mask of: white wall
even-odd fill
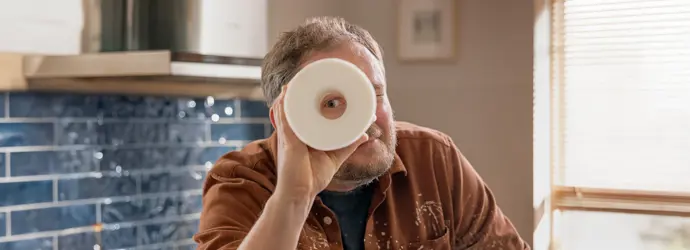
[[[269,0],[269,8],[268,12],[269,18],[269,37],[269,46],[275,42],[279,34],[284,31],[289,30],[302,23],[306,18],[314,16],[341,16],[344,14],[342,6],[348,1],[336,0]]]

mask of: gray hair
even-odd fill
[[[290,31],[283,33],[265,57],[262,64],[261,86],[268,106],[270,107],[281,92],[281,88],[291,80],[299,70],[300,65],[308,54],[314,51],[319,51],[328,49],[338,45],[344,42],[355,42],[360,44],[367,48],[379,61],[383,66],[383,54],[381,48],[368,31],[356,25],[350,23],[339,17],[316,17],[308,19],[305,23]]]

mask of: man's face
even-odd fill
[[[335,175],[333,181],[347,186],[367,184],[382,175],[389,169],[394,160],[396,141],[396,133],[392,110],[386,92],[385,76],[381,64],[371,52],[359,43],[346,43],[329,50],[312,53],[307,57],[302,66],[321,59],[330,58],[337,58],[345,60],[355,65],[366,74],[373,85],[376,92],[377,98],[376,120],[367,131],[370,140],[359,146],[355,152],[348,158]]]

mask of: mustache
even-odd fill
[[[379,127],[375,124],[373,124],[367,129],[366,134],[371,138],[377,138],[381,137],[383,133],[380,127]]]

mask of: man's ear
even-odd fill
[[[270,121],[272,125],[274,130],[276,130],[277,129],[274,117],[274,109],[272,106],[269,110],[269,115]]]

